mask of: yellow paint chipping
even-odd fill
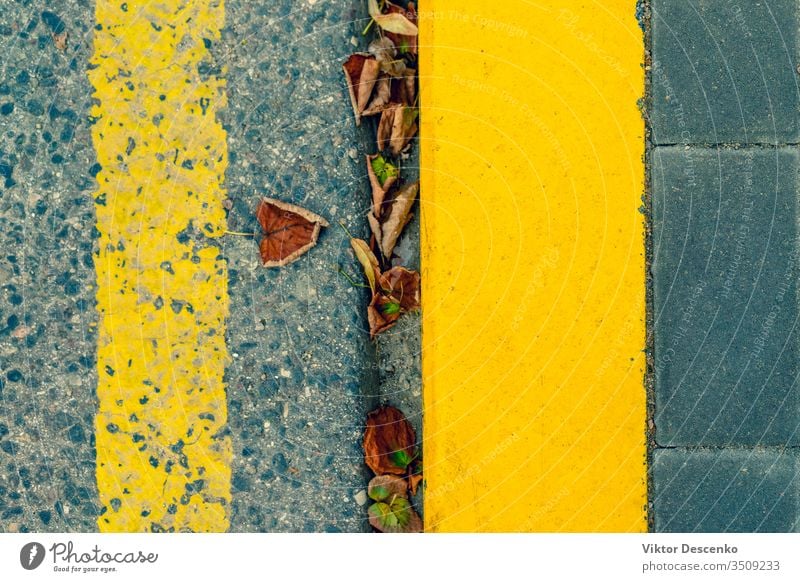
[[[644,226],[642,217],[644,124],[636,103],[643,94],[642,35],[634,16],[635,3],[629,0],[506,2],[430,0],[423,5],[421,24],[423,331],[425,518],[428,531],[646,531]]]
[[[103,513],[97,520],[101,531],[226,531],[229,521],[231,444],[224,432],[227,418],[223,371],[227,360],[224,323],[228,308],[226,267],[219,250],[209,239],[220,236],[225,228],[223,177],[227,161],[225,132],[214,116],[225,104],[222,79],[199,73],[212,59],[205,45],[218,39],[224,19],[224,2],[113,2],[97,0],[92,67],[88,74],[95,90],[93,138],[100,166],[96,199],[99,254],[96,260],[100,322],[98,350],[97,478]]]

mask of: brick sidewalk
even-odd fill
[[[797,57],[798,3],[794,0],[752,2],[656,0],[651,3],[650,165],[653,230],[654,358],[656,447],[652,469],[655,531],[797,531],[797,445],[800,440],[797,377],[798,350],[797,253],[798,96]]]

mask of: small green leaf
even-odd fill
[[[385,515],[382,521],[385,528],[396,528],[399,522],[397,516],[393,513],[389,513]]]
[[[382,486],[375,486],[370,490],[369,495],[373,500],[378,501],[382,501],[389,497],[390,493],[386,487]]]
[[[394,465],[404,469],[414,460],[405,450],[401,450],[395,452],[390,455],[390,459]]]
[[[400,174],[398,168],[385,160],[382,155],[379,155],[371,161],[372,168],[381,186],[383,186],[390,177],[396,177]]]
[[[404,16],[399,13],[395,13],[383,14],[376,0],[368,0],[368,11],[373,20],[385,31],[403,35],[415,36],[418,35],[418,28]]]
[[[389,505],[383,502],[379,502],[374,504],[369,507],[368,512],[371,516],[381,519],[388,514],[392,512]]]
[[[410,47],[408,42],[406,38],[404,37],[400,37],[400,41],[398,49],[401,54],[405,54],[408,52]]]
[[[387,315],[391,315],[396,314],[400,312],[400,304],[398,303],[390,302],[385,305],[381,308],[382,312]]]
[[[392,512],[395,516],[400,527],[404,527],[409,523],[411,516],[411,506],[409,501],[405,498],[397,497],[392,503],[390,507]]]
[[[387,503],[380,502],[372,505],[368,510],[369,514],[377,519],[382,529],[396,528],[398,524],[398,517]]]
[[[417,119],[419,115],[419,108],[411,108],[407,107],[403,109],[403,121],[405,126],[409,126],[414,123]]]

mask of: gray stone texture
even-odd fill
[[[798,60],[798,12],[800,5],[796,0],[751,0],[735,2],[727,0],[652,0],[652,31],[651,109],[649,113],[654,144],[688,143],[703,144],[734,143],[766,143],[775,144],[798,143],[799,121],[800,86],[797,72]]]
[[[655,484],[655,531],[660,532],[797,532],[798,484],[798,458],[795,451],[755,449],[747,450],[679,450],[656,450],[653,469]]]
[[[57,2],[0,0],[0,443],[0,532],[55,531],[95,531],[98,508],[95,480],[94,415],[97,405],[95,395],[95,283],[93,253],[95,162],[88,115],[92,89],[85,73],[91,52],[93,3],[79,0]],[[62,52],[55,45],[52,33],[68,32],[67,48]]]
[[[655,348],[656,439],[659,445],[786,445],[800,442],[800,415],[798,409],[798,318],[797,281],[800,274],[797,253],[797,194],[798,152],[792,148],[735,150],[674,147],[656,149],[652,154],[654,258],[652,269],[654,290]]]

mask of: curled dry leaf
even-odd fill
[[[401,53],[415,55],[417,54],[417,47],[418,33],[412,34],[395,33],[394,31],[387,31],[387,37],[395,43]],[[406,9],[387,1],[386,6],[388,14],[398,14],[403,16],[416,27],[418,18],[414,3],[409,2]]]
[[[393,300],[398,304],[400,312],[404,313],[416,310],[420,307],[420,276],[418,272],[409,270],[404,267],[393,267],[385,273],[381,274],[378,280],[378,284],[383,292],[388,298]]]
[[[382,112],[387,107],[394,104],[414,106],[416,97],[416,70],[407,66],[403,58],[397,58],[397,52],[394,43],[388,37],[381,37],[371,43],[368,50],[376,59],[380,66],[381,74],[376,83],[373,96],[362,115],[370,115]]]
[[[360,239],[351,238],[350,243],[358,260],[361,264],[369,283],[370,288],[373,294],[376,292],[378,278],[381,274],[379,264],[377,259],[365,241]]]
[[[381,75],[375,84],[373,95],[366,108],[361,112],[361,116],[371,116],[382,112],[391,103],[392,89],[392,79],[386,75]]]
[[[368,220],[371,228],[382,254],[387,259],[391,257],[394,248],[404,228],[413,216],[410,212],[419,193],[419,182],[414,182],[403,187],[393,196],[387,208],[385,202],[381,213],[374,216],[370,213]]]
[[[368,413],[363,442],[366,464],[377,475],[393,474],[398,475],[405,475],[408,466],[414,457],[414,451],[416,444],[416,436],[413,428],[401,411],[391,406],[383,406]]]
[[[356,119],[356,124],[360,125],[362,114],[368,107],[379,73],[380,65],[374,56],[367,53],[356,53],[351,55],[343,65],[343,70],[346,76],[350,98]]]
[[[407,69],[402,60],[395,60],[391,55],[394,49],[391,40],[381,39],[377,42],[386,41],[378,46],[370,45],[375,54],[363,53],[353,53],[342,66],[347,80],[348,89],[357,124],[360,125],[362,117],[378,114],[393,104],[393,99],[401,104],[412,105],[415,94],[416,72],[412,69]]]
[[[385,273],[380,275],[378,282],[378,291],[374,293],[367,312],[371,338],[393,326],[402,314],[418,309],[420,305],[420,278],[419,273],[400,267],[394,267]]]
[[[417,489],[423,478],[423,475],[420,473],[413,473],[408,476],[408,486],[410,490],[412,495],[416,495]]]
[[[398,104],[392,104],[392,105],[383,110],[379,122],[377,132],[377,142],[378,150],[381,151],[387,147],[392,135],[392,131],[394,123],[395,112],[401,106]]]
[[[378,334],[389,329],[395,325],[401,314],[399,302],[389,297],[387,297],[379,293],[375,293],[367,309],[368,321],[370,329],[370,337],[373,338]]]
[[[416,96],[416,70],[407,68],[404,73],[397,77],[381,74],[374,86],[373,94],[366,108],[360,113],[361,117],[370,116],[382,113],[387,109],[400,105],[405,106],[403,118],[392,117],[392,124],[399,123],[399,128],[390,127],[387,139],[392,140],[392,131],[400,131],[408,134],[407,139],[397,145],[398,150],[396,154],[404,148],[406,144],[417,131],[416,122],[419,110],[413,107]]]
[[[368,47],[368,52],[374,56],[381,65],[391,62],[395,59],[397,52],[394,42],[385,37],[379,37],[371,42]]]
[[[382,13],[378,5],[377,0],[368,0],[368,10],[371,17],[379,27],[388,33],[394,33],[400,35],[417,37],[418,31],[416,24],[409,20],[405,10],[392,4],[387,1],[386,4],[389,9],[388,13]]]
[[[398,156],[417,132],[418,109],[399,104],[389,104],[382,112],[377,134],[377,144],[379,150],[389,149],[393,156]]]
[[[393,77],[398,77],[403,76],[407,67],[403,58],[398,59],[396,46],[392,40],[387,37],[381,37],[374,40],[368,47],[368,52],[374,56],[380,65],[381,72]]]
[[[380,154],[366,155],[367,170],[371,186],[373,207],[373,214],[380,215],[382,206],[387,193],[395,183],[399,177],[399,171],[397,167],[390,163]]]
[[[321,228],[329,225],[323,217],[295,205],[264,197],[260,201],[257,212],[257,218],[261,226],[263,234],[260,244],[260,253],[263,265],[267,267],[280,267],[292,262],[316,245]]]
[[[402,314],[420,308],[420,277],[418,273],[401,267],[393,267],[385,273],[381,273],[378,261],[368,244],[364,240],[351,238],[350,242],[354,252],[363,269],[372,293],[372,298],[367,310],[371,337],[393,326]]]
[[[420,305],[420,274],[402,267],[393,267],[384,273],[380,272],[378,260],[364,240],[351,238],[350,242],[356,256],[363,268],[372,293],[371,301],[367,309],[368,320],[371,338],[393,326],[402,314],[418,309]]]
[[[391,96],[390,100],[394,103],[399,103],[407,106],[411,108],[414,106],[416,98],[416,69],[407,68],[401,76],[393,79]]]

